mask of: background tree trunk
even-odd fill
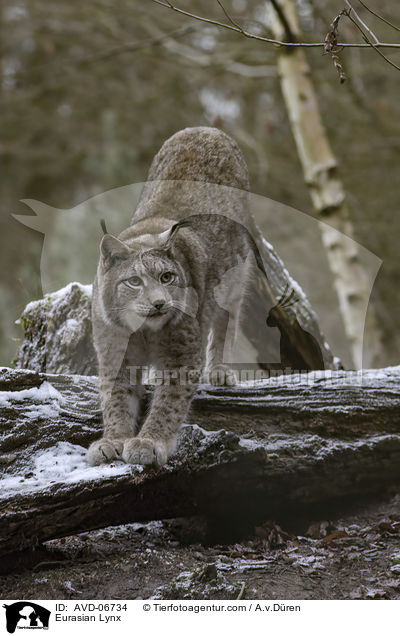
[[[280,83],[299,157],[314,208],[323,223],[320,224],[321,233],[338,298],[346,334],[350,344],[355,368],[379,366],[383,357],[381,332],[372,307],[368,311],[369,296],[365,272],[361,263],[357,244],[352,240],[354,233],[346,203],[343,185],[337,173],[337,161],[331,148],[322,122],[311,72],[304,50],[297,48],[290,49],[281,47],[277,53]],[[299,26],[294,0],[273,0],[273,8],[270,12],[271,27],[275,38],[282,41],[290,37],[291,41],[299,40]],[[364,343],[364,323],[366,315],[365,336]]]

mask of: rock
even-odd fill
[[[74,282],[61,289],[27,305],[19,321],[24,331],[24,340],[15,361],[16,367],[40,372],[55,373],[78,373],[82,375],[93,375],[97,373],[97,361],[92,341],[91,318],[91,306],[92,286]]]

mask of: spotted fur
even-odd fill
[[[203,181],[240,188],[231,207],[246,214],[244,205],[236,203],[248,186],[247,169],[239,149],[231,139],[216,129],[199,128],[182,131],[167,141],[155,159],[149,175],[151,179],[161,179],[161,186],[145,191],[131,226],[116,237],[106,233],[101,240],[99,265],[94,285],[93,312],[94,343],[98,358],[101,405],[104,423],[104,436],[88,449],[88,462],[95,464],[121,459],[129,463],[163,465],[174,450],[178,431],[187,414],[202,371],[214,365],[223,365],[225,339],[230,315],[226,304],[232,296],[226,286],[228,270],[236,271],[240,261],[247,264],[241,280],[243,289],[254,274],[257,258],[248,258],[254,251],[254,244],[248,231],[235,215],[221,215],[221,208],[204,210],[192,193],[183,196],[180,181]],[[147,415],[142,412],[143,389],[138,368],[150,365],[163,373],[162,380],[155,389]],[[248,217],[240,219],[248,228],[252,221]],[[231,284],[237,284],[237,275]]]

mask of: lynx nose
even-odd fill
[[[160,311],[163,307],[165,303],[165,301],[160,299],[161,300],[155,300],[157,301],[153,302],[153,307],[158,311]]]

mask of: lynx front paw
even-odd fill
[[[125,441],[122,456],[125,462],[133,464],[148,465],[154,464],[160,466],[166,463],[168,456],[167,446],[165,442],[156,440],[149,438],[143,438],[137,437]]]
[[[92,443],[87,452],[87,460],[90,465],[94,466],[110,462],[115,459],[120,460],[122,459],[122,454],[124,443],[124,439],[111,439],[103,438]]]

